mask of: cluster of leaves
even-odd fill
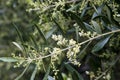
[[[117,11],[113,11],[113,9],[119,9],[115,7],[118,4],[111,0],[99,0],[101,1],[91,0],[38,0],[34,1],[30,0],[26,0],[25,3],[28,3],[28,7],[27,11],[30,13],[34,13],[35,20],[32,20],[33,25],[33,29],[34,29],[32,33],[27,33],[27,34],[29,41],[24,41],[22,35],[22,34],[18,27],[14,24],[16,30],[18,34],[20,42],[13,42],[13,44],[19,48],[19,52],[18,54],[14,53],[12,57],[1,57],[0,60],[7,62],[16,62],[15,66],[13,67],[25,67],[24,71],[14,80],[16,80],[20,79],[28,69],[32,70],[33,68],[33,72],[30,78],[32,80],[34,80],[37,73],[37,72],[44,73],[44,76],[39,76],[41,77],[45,80],[55,80],[53,79],[60,80],[64,80],[68,79],[75,80],[87,80],[89,79],[94,80],[92,79],[97,80],[101,79],[108,80],[112,79],[112,68],[120,58],[119,51],[119,50],[115,48],[120,46],[119,42],[120,42],[119,38],[115,38],[116,34],[118,36],[120,31],[119,26],[120,26],[119,21],[119,17]],[[115,39],[119,43],[115,46],[113,46],[115,43]]]

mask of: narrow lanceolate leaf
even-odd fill
[[[22,35],[16,24],[13,23],[15,29],[21,42],[23,45],[24,41],[22,37]],[[25,52],[26,52],[26,49],[24,45],[23,47]]]
[[[87,11],[91,9],[91,7],[86,6],[81,13],[80,18],[83,19],[83,18],[86,14]]]
[[[94,27],[93,29],[99,34],[101,34],[102,33],[100,25],[95,21],[92,21],[92,23]]]
[[[74,76],[72,77],[76,79],[73,80],[84,80],[82,76],[78,73],[79,72],[75,70],[71,65],[67,64],[65,64],[66,69],[71,72],[71,74]]]
[[[106,4],[103,4],[97,8],[97,12],[94,12],[93,16],[92,14],[92,19],[94,19],[99,16],[101,15],[102,10],[105,5]]]
[[[19,60],[11,57],[0,57],[0,61],[7,62],[17,62]]]
[[[31,39],[34,44],[36,50],[39,51],[39,46],[38,46],[36,41],[35,40],[33,35],[30,35]]]
[[[63,34],[64,34],[64,32],[60,25],[58,23],[53,17],[52,20],[56,25],[59,31]]]
[[[110,39],[111,35],[107,37],[98,42],[93,48],[92,51],[92,53],[96,52],[102,49],[108,41]]]
[[[22,46],[16,42],[12,42],[16,47],[22,51],[24,50]]]
[[[63,78],[62,73],[59,71],[57,75],[57,77],[58,75],[57,80],[66,80],[64,79]]]
[[[105,9],[107,13],[107,16],[110,22],[112,22],[113,19],[112,12],[111,8],[106,4]]]
[[[55,80],[52,76],[48,76],[48,80]]]
[[[46,36],[45,34],[46,39],[50,38],[52,34],[56,31],[57,27],[53,27],[51,30],[46,33]]]
[[[76,5],[72,7],[65,11],[67,12],[76,10],[79,6],[80,8],[80,3],[76,4]]]
[[[17,32],[18,36],[22,43],[24,43],[24,41],[22,37],[22,35],[16,24],[13,23],[14,27]]]
[[[40,37],[41,35],[43,39],[46,43],[47,41],[47,40],[44,34],[38,26],[38,25],[35,24],[35,26],[37,29],[40,35]]]
[[[27,70],[29,66],[29,63],[24,70],[15,80],[19,80],[24,74]]]
[[[37,70],[37,65],[36,65],[31,77],[30,80],[35,80],[35,76],[37,72],[38,68]]]
[[[86,50],[89,46],[92,41],[90,41],[90,42],[86,44],[86,45],[80,52],[77,57],[79,58],[79,62],[80,61],[84,58],[87,53]]]
[[[86,30],[86,28],[83,22],[79,16],[71,12],[69,12],[71,19],[75,20],[76,22],[80,27],[81,28],[85,30]]]
[[[50,71],[50,64],[45,75],[43,79],[44,80],[48,80]]]
[[[85,22],[84,23],[84,24],[86,28],[87,29],[92,32],[94,32],[93,27],[92,26]]]
[[[111,23],[116,25],[119,26],[120,26],[118,22],[114,19],[112,9],[106,4],[105,10],[106,8],[107,16],[108,18]]]

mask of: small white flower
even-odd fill
[[[76,43],[76,41],[72,39],[70,40],[69,41],[69,45],[75,45]]]
[[[73,49],[74,52],[76,53],[80,52],[80,48],[79,50],[80,46],[76,45]]]
[[[44,50],[47,51],[50,49],[47,47],[45,47]]]
[[[62,40],[63,38],[63,36],[62,35],[58,35],[58,40]]]
[[[58,41],[57,44],[57,45],[61,46],[63,44],[62,41]]]
[[[67,53],[67,58],[69,58],[70,59],[74,54],[73,50],[72,52],[71,49],[69,49]]]
[[[75,27],[79,25],[76,23],[72,25],[75,26]]]
[[[81,36],[79,37],[84,36],[84,31],[80,29],[79,36]]]
[[[118,17],[120,17],[120,14],[115,15]]]
[[[65,44],[69,41],[68,40],[67,41],[64,37],[62,41],[63,45],[67,45]]]
[[[88,76],[90,73],[89,71],[85,71],[85,72]]]
[[[92,32],[88,31],[87,34],[90,35],[91,33]]]
[[[84,34],[79,32],[80,37]]]
[[[56,41],[58,40],[58,37],[56,35],[52,35],[52,39]]]
[[[98,33],[94,32],[93,33],[91,36],[92,38],[96,36],[97,34]]]
[[[74,54],[74,52],[72,50],[70,56],[73,56]]]
[[[61,53],[61,49],[59,48],[55,48],[57,47],[53,48],[53,53],[56,54],[60,54]]]

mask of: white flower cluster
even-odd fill
[[[80,47],[82,46],[78,45],[78,43],[74,40],[72,39],[68,40],[62,37],[64,36],[61,35],[52,35],[52,39],[56,41],[58,46],[63,46],[68,48],[66,54],[67,59],[68,57],[69,62],[73,63],[75,65],[80,65],[80,63],[76,60],[77,56],[77,53],[81,52],[80,51]],[[56,48],[57,47],[53,48],[53,52],[51,53],[55,54],[51,57],[53,57],[53,61],[55,61],[59,59],[59,56],[63,50],[64,49]]]
[[[52,39],[56,41],[57,41],[57,45],[60,46],[65,46],[68,42],[69,41],[65,39],[65,37],[64,39],[62,35],[57,35],[59,36],[55,35],[52,35]]]
[[[59,58],[60,53],[61,55],[61,49],[59,48],[55,48],[57,47],[53,48],[52,54],[54,55],[50,56],[53,58],[51,58],[53,62],[58,60]]]
[[[80,51],[80,46],[76,44],[75,45],[74,43],[75,47],[71,48],[68,50],[66,55],[70,62],[74,64],[75,65],[81,66],[80,65],[80,63],[76,60],[77,56],[77,53],[81,52]]]
[[[84,30],[80,30],[79,35],[80,37],[84,37],[91,38],[95,37],[97,34],[96,32],[92,32],[88,31],[89,32],[84,32]]]
[[[76,41],[72,39],[69,40],[69,45],[71,46],[76,44]]]

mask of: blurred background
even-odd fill
[[[29,32],[32,25],[30,23],[32,19],[33,21],[33,18],[30,13],[29,15],[26,11],[27,5],[24,0],[0,0],[0,57],[5,56],[10,56],[12,52],[13,52],[17,49],[16,48],[12,43],[12,42],[17,40],[18,39],[17,36],[18,36],[14,27],[13,23],[17,25],[22,32],[23,30],[23,33],[27,31]],[[0,62],[0,80],[13,80],[18,74],[18,73],[22,72],[22,68],[20,69],[13,69],[12,65],[13,64],[9,63]],[[26,37],[25,34],[22,34],[25,40],[27,39],[27,35]],[[29,26],[29,30],[28,28]],[[24,78],[23,80],[25,80]]]

